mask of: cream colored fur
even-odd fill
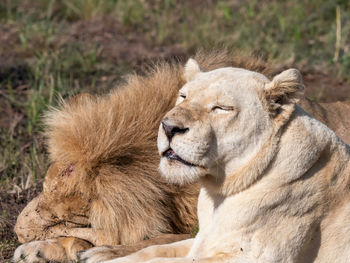
[[[168,184],[158,173],[159,157],[157,152],[156,141],[159,123],[167,111],[174,107],[179,89],[186,83],[183,77],[184,66],[180,63],[159,63],[141,75],[134,74],[127,77],[124,84],[114,89],[105,96],[78,95],[69,102],[65,102],[57,109],[52,109],[45,118],[48,149],[52,163],[46,174],[43,192],[28,204],[18,218],[15,229],[20,242],[25,243],[16,250],[15,259],[19,260],[23,256],[27,262],[43,262],[61,259],[76,259],[76,251],[99,245],[116,246],[112,248],[97,248],[86,254],[88,258],[101,260],[124,255],[153,244],[167,243],[182,239],[186,235],[176,236],[169,235],[153,238],[159,234],[168,233],[189,233],[197,223],[196,208],[199,190],[198,183],[179,187]],[[197,54],[192,62],[186,65],[185,78],[192,81],[201,70],[208,71],[223,67],[241,67],[256,71],[270,77],[273,71],[268,64],[257,58],[231,54],[224,51]],[[350,142],[348,116],[350,112],[350,105],[345,102],[321,104],[304,99],[301,104],[309,112],[335,130],[339,136]],[[192,175],[184,170],[182,181],[185,177]],[[271,104],[272,109],[277,105]]]
[[[47,172],[42,193],[28,204],[19,216],[15,228],[19,241],[24,244],[17,248],[14,259],[25,257],[26,262],[57,260],[49,256],[64,251],[75,251],[82,247],[74,245],[84,243],[86,248],[102,245],[117,246],[110,251],[112,255],[123,255],[122,251],[132,251],[129,246],[135,245],[135,249],[145,244],[144,240],[165,233],[190,233],[197,223],[196,207],[199,190],[198,183],[184,187],[170,186],[158,173],[159,158],[156,145],[158,125],[164,114],[174,106],[178,91],[184,83],[182,64],[161,62],[148,69],[142,74],[133,74],[126,77],[124,84],[119,86],[106,95],[96,97],[86,94],[79,94],[68,102],[63,102],[61,106],[48,112],[45,119],[48,149],[50,154],[51,164]],[[261,60],[252,57],[236,56],[224,51],[200,53],[195,56],[205,71],[228,65],[242,66],[268,73],[272,70]],[[154,244],[161,242],[165,243],[178,240],[178,236],[165,239],[158,237]],[[75,259],[75,255],[66,254],[59,257],[67,259]],[[68,237],[61,241],[60,237]],[[71,242],[71,237],[77,241]]]
[[[350,169],[349,164],[350,148],[327,127],[312,117],[295,104],[303,91],[300,73],[294,69],[287,70],[276,76],[271,81],[262,74],[238,68],[223,68],[208,72],[201,72],[192,59],[185,74],[188,81],[180,91],[180,96],[175,107],[164,118],[159,130],[158,147],[161,156],[160,171],[168,182],[182,185],[191,182],[201,181],[202,185],[198,202],[199,232],[196,238],[167,245],[149,247],[127,257],[109,261],[109,263],[126,262],[292,262],[350,262]],[[176,127],[171,135],[165,131],[170,127]],[[172,155],[168,155],[170,147],[173,151]]]

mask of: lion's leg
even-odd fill
[[[174,258],[164,257],[159,257],[153,258],[149,260],[144,261],[143,259],[127,259],[127,257],[118,259],[118,260],[105,261],[102,263],[130,263],[134,262],[145,263],[191,263],[195,262],[202,263],[223,263],[248,262],[237,258],[236,257],[234,253],[223,253],[215,256],[206,258],[198,259],[179,257]],[[252,261],[247,261],[250,262]]]
[[[89,242],[95,246],[99,246],[103,245],[108,244],[110,243],[109,238],[109,234],[105,231],[101,229],[97,229],[84,227],[67,227],[64,225],[60,224],[55,226],[48,228],[50,229],[46,232],[51,232],[46,234],[48,238],[55,238],[59,236],[64,237],[74,237],[80,239],[85,240]]]
[[[77,260],[76,255],[78,251],[84,250],[93,247],[90,243],[84,240],[73,237],[60,237],[62,238],[44,240],[42,241],[34,241],[23,244],[17,248],[14,254],[13,259],[14,262],[25,262],[29,263],[34,262],[49,262],[53,261],[58,262],[66,262],[72,260]]]
[[[109,246],[105,246],[95,247],[83,252],[79,254],[79,259],[84,262],[99,262],[114,259],[119,257],[123,257],[140,250],[147,247],[157,245],[167,244],[190,238],[190,234],[165,234],[146,240],[142,241],[132,245],[120,245],[113,247]]]
[[[230,254],[224,254],[222,255],[218,255],[213,257],[200,259],[184,258],[156,258],[143,262],[144,263],[194,263],[192,262],[201,263],[228,263],[241,262],[243,261],[236,260],[234,255]],[[106,263],[108,262],[103,262]]]
[[[185,257],[188,253],[193,243],[193,239],[187,239],[170,244],[162,245],[157,245],[148,247],[141,250],[135,253],[125,257],[112,260],[105,262],[112,263],[125,263],[140,262],[144,262],[148,260],[161,257],[164,258],[174,258],[178,257],[181,258]],[[86,261],[89,262],[99,262],[97,261]]]
[[[90,243],[84,240],[78,238],[72,237],[66,237],[64,238],[59,238],[59,242],[64,248],[68,259],[71,260],[76,260],[77,258],[77,252],[91,248],[93,245]]]

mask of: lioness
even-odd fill
[[[176,106],[166,114],[160,125],[158,139],[158,149],[161,157],[160,172],[168,182],[179,185],[201,181],[201,189],[198,203],[199,233],[195,238],[167,245],[153,246],[126,257],[113,260],[108,263],[127,262],[301,262],[350,262],[350,147],[324,125],[295,104],[304,91],[300,73],[295,69],[286,70],[274,77],[271,81],[264,75],[244,69],[228,67],[202,73],[196,60],[191,59],[186,63],[185,74],[187,82],[180,91]]]
[[[164,233],[190,233],[197,223],[196,208],[199,188],[197,183],[180,187],[169,185],[158,173],[159,158],[156,145],[156,140],[159,123],[165,114],[174,106],[179,89],[185,84],[182,63],[161,63],[143,75],[130,75],[122,86],[112,90],[107,96],[95,97],[82,94],[48,113],[45,119],[48,149],[52,163],[45,178],[43,192],[28,205],[19,216],[15,229],[20,241],[25,243],[16,250],[14,259],[28,262],[63,261],[76,258],[76,252],[94,246],[106,245],[117,246],[113,249],[104,248],[98,256],[100,260],[112,258],[130,253],[149,245],[170,242],[188,237],[188,235],[170,235],[155,237]],[[235,56],[225,51],[200,53],[195,56],[202,69],[208,71],[227,66],[242,67],[271,76],[274,70],[263,61],[252,57]],[[342,102],[321,104],[307,100],[301,100],[302,106],[333,129],[345,140],[350,141],[350,133],[346,132],[350,125],[347,117],[350,112],[349,103]]]

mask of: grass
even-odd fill
[[[215,46],[226,46],[248,52],[254,52],[281,66],[296,66],[307,72],[322,72],[316,76],[330,77],[343,85],[350,85],[350,2],[345,0],[273,1],[226,1],[124,0],[2,0],[0,6],[0,193],[7,193],[0,196],[0,235],[0,261],[8,259],[16,240],[10,230],[17,212],[25,205],[25,197],[15,213],[3,208],[12,197],[18,205],[18,196],[40,184],[47,168],[48,162],[42,135],[41,116],[49,106],[56,105],[58,95],[66,98],[82,91],[94,93],[104,93],[118,83],[121,75],[135,69],[144,58],[155,58],[161,56],[190,54],[199,48],[211,48]],[[337,91],[327,89],[327,93],[319,95],[316,90],[310,96],[327,100],[327,94],[336,94]],[[349,98],[350,94],[344,93],[335,98],[342,99]],[[124,51],[118,54],[119,47]]]

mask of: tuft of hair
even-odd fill
[[[82,164],[82,166],[93,168],[104,163],[113,163],[123,166],[127,164],[130,158],[146,163],[151,159],[156,151],[155,141],[159,124],[162,117],[174,103],[178,90],[183,84],[180,77],[181,71],[178,65],[163,63],[153,68],[146,76],[130,75],[126,77],[126,83],[114,90],[106,96],[101,97],[85,96],[74,98],[69,102],[61,102],[59,109],[53,109],[45,114],[44,122],[47,126],[46,133],[49,154],[52,161],[60,160],[66,163]]]
[[[260,56],[249,54],[239,52],[225,48],[221,49],[208,51],[202,50],[198,51],[194,57],[195,61],[197,61],[202,71],[209,71],[220,68],[225,67],[233,67],[242,68],[260,73],[268,77],[272,77],[276,70],[269,65],[266,60],[265,60]]]

